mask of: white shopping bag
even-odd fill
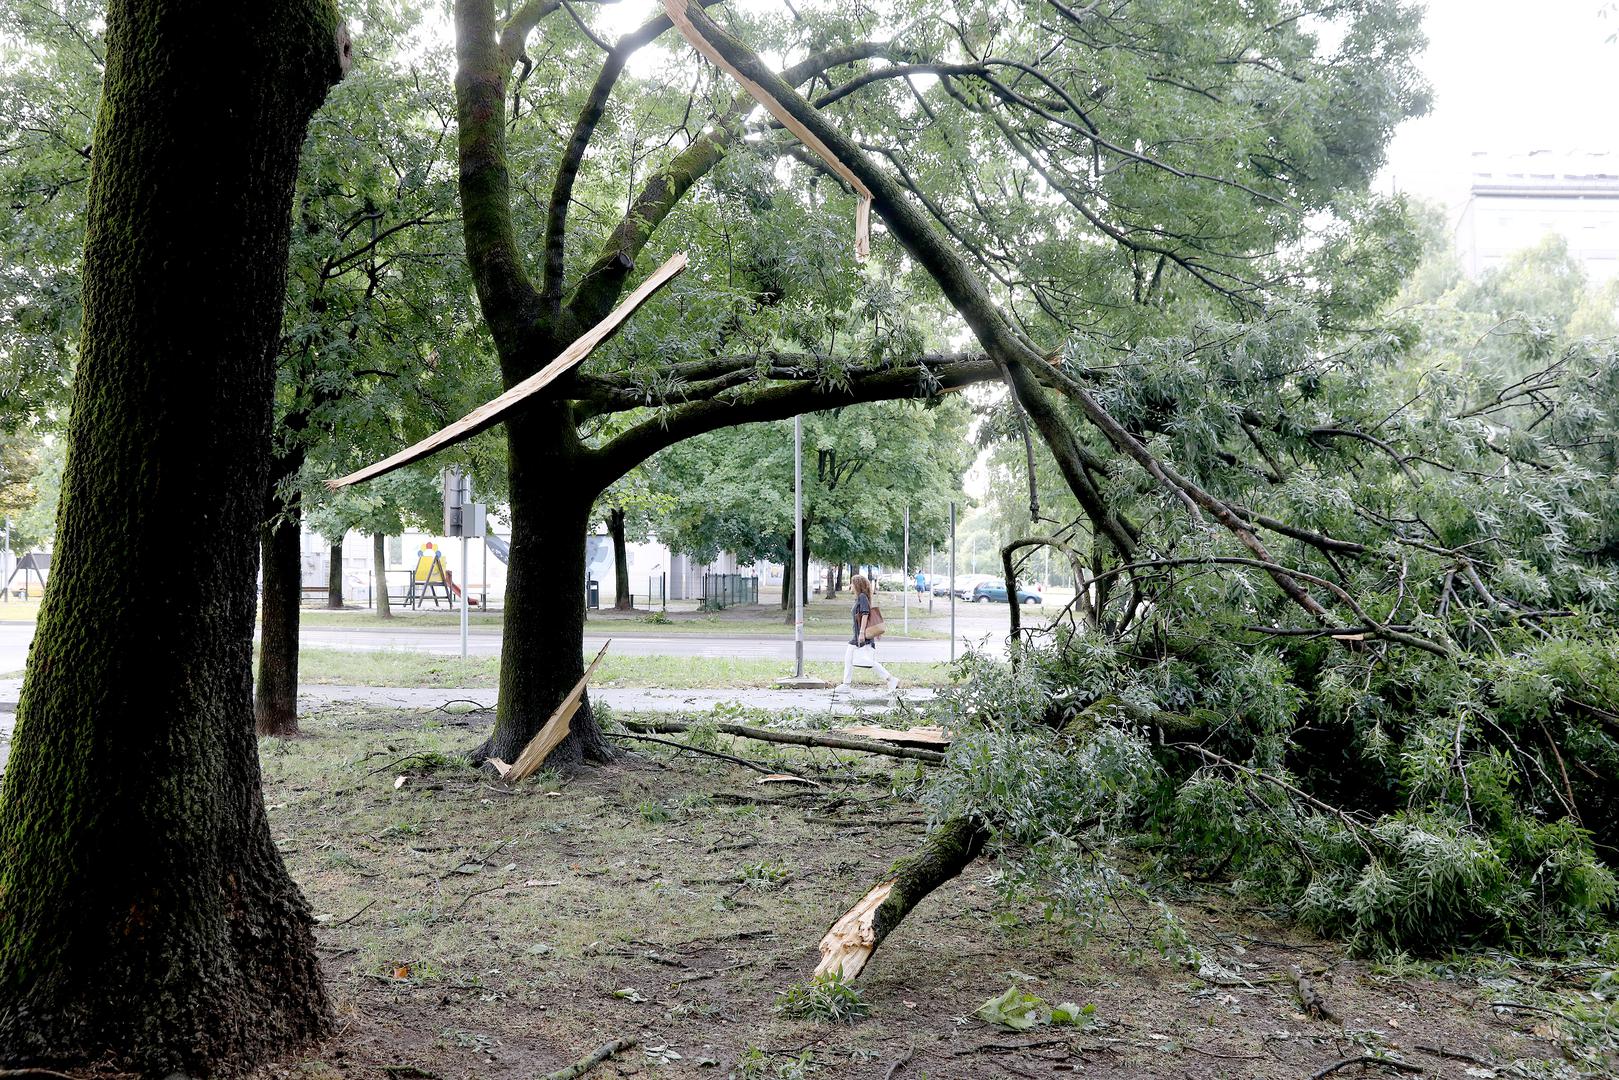
[[[874,644],[869,643],[855,648],[853,663],[855,667],[872,668],[876,656]]]

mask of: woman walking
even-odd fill
[[[853,634],[846,648],[843,678],[838,690],[845,691],[850,690],[854,667],[869,667],[879,677],[885,680],[890,691],[898,690],[899,680],[888,672],[876,659],[876,639],[867,633],[872,624],[872,585],[864,575],[856,574],[851,579],[851,587],[856,595],[852,611]]]

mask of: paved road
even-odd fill
[[[591,656],[610,635],[617,654],[698,657],[736,657],[792,659],[795,647],[790,635],[744,636],[630,633],[588,634],[585,639],[585,653]],[[452,656],[459,653],[459,633],[454,629],[401,627],[382,630],[365,627],[304,627],[299,638],[304,646],[366,651],[400,650]],[[963,643],[999,642],[1008,625],[1003,607],[965,606],[958,614],[957,631]],[[950,642],[943,639],[902,639],[896,630],[880,644],[883,660],[930,662],[950,659]],[[23,669],[35,624],[0,622],[0,675]],[[804,643],[807,660],[842,660],[844,641],[837,638],[811,638]],[[498,629],[477,629],[469,632],[469,653],[482,656],[499,655],[501,635]],[[928,627],[948,631],[948,620],[936,617]]]

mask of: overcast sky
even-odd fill
[[[1405,124],[1394,140],[1382,184],[1459,206],[1467,193],[1474,151],[1514,154],[1540,149],[1556,151],[1609,151],[1613,156],[1610,171],[1619,172],[1619,46],[1606,41],[1619,27],[1619,11],[1601,17],[1608,0],[1428,0],[1425,24],[1430,44],[1421,64],[1434,89],[1434,104],[1429,116]]]

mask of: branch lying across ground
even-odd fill
[[[920,851],[897,861],[886,876],[830,927],[819,946],[822,957],[815,974],[819,977],[836,973],[849,982],[858,977],[877,948],[914,907],[939,886],[959,875],[983,849],[989,835],[979,823],[964,817],[947,820],[929,834]]]
[[[616,1055],[637,1046],[637,1039],[630,1038],[615,1040],[602,1045],[590,1054],[574,1064],[546,1075],[542,1080],[573,1080],[586,1074]]]
[[[629,730],[659,733],[688,733],[694,730],[713,730],[723,734],[760,741],[791,745],[855,751],[883,756],[902,758],[937,764],[943,761],[945,755],[936,751],[894,745],[826,732],[782,731],[726,722],[706,724],[663,719],[624,719],[619,722]]]

